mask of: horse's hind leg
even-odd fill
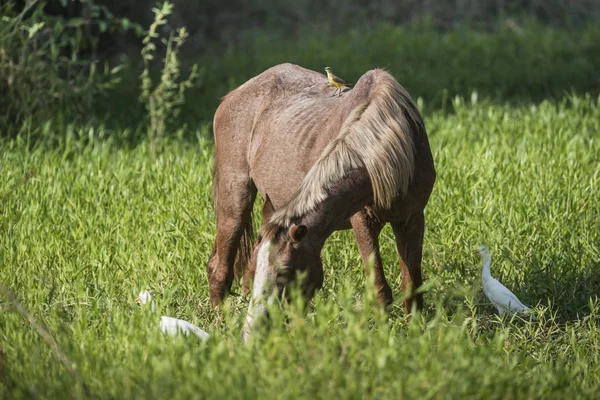
[[[378,300],[380,304],[386,307],[392,303],[393,298],[391,289],[385,277],[379,247],[379,234],[383,226],[381,222],[374,218],[369,216],[365,211],[360,211],[353,215],[350,220],[362,259],[368,274],[371,260],[373,264],[373,273],[374,283],[378,293]]]
[[[216,214],[217,222],[215,242],[213,252],[207,266],[209,282],[209,291],[211,304],[214,308],[219,305],[231,288],[234,277],[234,265],[237,253],[240,247],[240,241],[246,224],[251,222],[251,213],[257,190],[250,178],[234,174],[230,174],[214,183],[216,195]]]
[[[414,293],[422,284],[421,262],[422,258],[422,246],[424,230],[424,217],[422,212],[416,215],[412,215],[407,223],[392,222],[391,224],[395,235],[397,250],[400,262],[402,281],[402,286],[405,296],[405,307],[408,314],[412,311],[413,302],[416,301],[416,308],[419,312],[423,306],[423,297],[422,293]]]

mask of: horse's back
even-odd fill
[[[341,117],[335,111],[335,101],[328,106],[323,105],[323,100],[329,100],[330,93],[325,75],[293,64],[282,64],[273,67],[252,78],[225,96],[215,114],[213,126],[216,152],[216,168],[232,168],[238,171],[248,171],[261,194],[274,184],[277,188],[271,200],[276,207],[280,206],[298,186],[301,180],[324,148],[337,134],[336,125],[341,124]],[[323,107],[329,107],[332,112],[327,112]],[[338,104],[344,100],[336,98]]]
[[[260,192],[268,195],[275,208],[281,207],[299,187],[304,177],[320,156],[324,148],[339,136],[341,128],[351,112],[362,107],[377,95],[377,85],[384,81],[396,80],[384,70],[371,70],[362,75],[352,90],[344,92],[341,97],[331,97],[332,91],[325,75],[293,64],[282,64],[273,67],[256,76],[225,96],[215,115],[214,128],[217,164],[227,164],[227,168],[234,168],[248,174]],[[408,95],[402,87],[403,106],[409,107],[402,118],[418,116],[418,124],[411,124],[417,152],[425,152],[424,157],[416,157],[417,163],[421,164],[417,170],[429,170],[428,163],[433,163],[422,121]],[[422,192],[428,188],[417,188]]]
[[[338,136],[345,119],[358,102],[362,101],[351,91],[345,92],[342,97],[332,97],[332,90],[325,75],[296,66],[286,67],[274,70],[278,85],[271,92],[256,114],[247,156],[252,179],[260,192],[268,195],[275,208],[281,207],[298,188],[307,173],[321,155],[324,148]]]
[[[321,74],[303,68],[293,64],[282,64],[273,67],[252,78],[223,97],[222,101],[215,113],[213,121],[214,140],[217,153],[217,160],[220,152],[228,153],[227,162],[233,157],[238,157],[248,153],[250,144],[257,124],[261,120],[261,115],[270,108],[279,100],[316,85]]]

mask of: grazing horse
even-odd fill
[[[380,303],[387,306],[393,301],[392,292],[386,280],[379,251],[378,236],[384,225],[390,223],[394,232],[400,263],[403,289],[410,292],[404,303],[409,313],[415,300],[417,309],[422,308],[422,295],[413,293],[422,283],[421,266],[424,219],[423,211],[428,201],[436,176],[433,160],[423,120],[406,90],[386,71],[377,69],[366,72],[343,97],[330,97],[326,76],[290,63],[270,68],[226,95],[214,116],[215,162],[213,183],[217,230],[213,252],[207,266],[211,304],[216,307],[229,291],[235,275],[246,265],[251,254],[251,213],[257,192],[264,198],[263,225],[254,249],[254,258],[244,278],[244,287],[248,289],[248,280],[255,274],[249,311],[243,331],[244,338],[249,333],[256,315],[265,312],[260,300],[275,291],[280,296],[300,271],[306,275],[299,285],[308,300],[323,284],[323,272],[320,253],[325,241],[334,231],[352,228],[364,263],[372,257],[373,275]]]

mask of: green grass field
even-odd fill
[[[272,315],[276,326],[251,346],[241,346],[240,331],[248,300],[234,294],[220,311],[209,308],[206,268],[215,229],[211,197],[212,144],[205,126],[195,142],[172,138],[151,149],[149,141],[123,147],[115,135],[103,138],[102,127],[69,128],[59,144],[25,136],[2,140],[0,158],[0,281],[6,284],[38,321],[43,321],[78,374],[74,378],[29,323],[2,297],[0,301],[0,398],[8,398],[281,398],[596,398],[600,392],[600,200],[600,99],[582,95],[515,109],[473,99],[453,101],[455,113],[429,112],[426,123],[439,177],[427,209],[423,267],[426,278],[426,309],[421,317],[407,323],[402,306],[398,264],[389,228],[381,236],[383,258],[396,301],[389,319],[375,305],[351,231],[333,234],[324,248],[325,285],[304,314],[297,303]],[[536,321],[500,319],[480,290],[480,262],[471,252],[481,242],[492,249],[492,274],[540,313]],[[153,289],[158,313],[187,319],[213,334],[208,342],[163,337],[158,328],[158,317],[132,301],[142,289]],[[46,125],[37,134],[54,129]]]

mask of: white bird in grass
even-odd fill
[[[211,336],[206,332],[194,325],[186,321],[166,316],[161,316],[160,325],[162,332],[171,336],[176,336],[180,332],[187,336],[192,333],[199,337],[200,339],[207,340]],[[143,305],[150,303],[152,312],[154,312],[154,304],[150,292],[146,291],[141,291],[139,296],[135,301],[135,303],[139,303]]]
[[[477,248],[477,252],[483,261],[482,280],[483,292],[495,307],[497,308],[499,315],[518,313],[529,313],[530,309],[526,306],[507,288],[497,280],[492,277],[490,272],[491,256],[489,249],[484,245],[482,245]]]

